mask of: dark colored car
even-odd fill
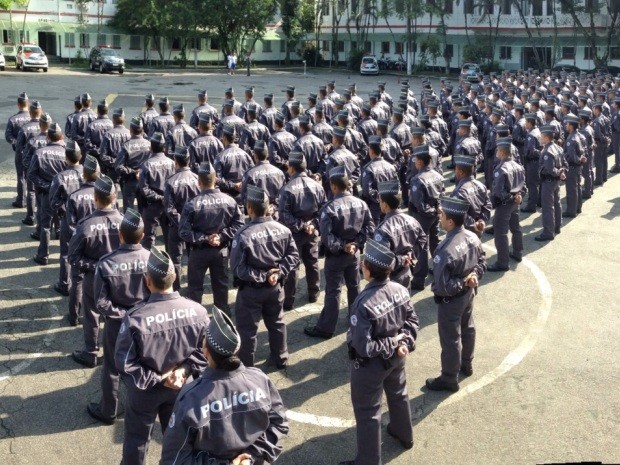
[[[553,72],[557,72],[576,73],[580,73],[581,69],[576,66],[572,65],[557,65],[550,70]]]
[[[113,49],[108,46],[97,46],[90,51],[89,58],[89,68],[93,71],[99,71],[100,73],[116,71],[123,75],[125,68],[125,62],[115,49]]]

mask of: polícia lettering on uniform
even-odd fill
[[[85,194],[83,195],[78,195],[77,197],[78,201],[85,200],[93,200],[94,202],[94,195],[92,194]]]
[[[199,208],[202,206],[206,206],[221,205],[225,203],[224,199],[220,198],[214,198],[210,199],[205,199],[197,200],[195,203],[195,208]]]
[[[468,245],[475,243],[475,241],[473,237],[468,237],[467,236],[466,241],[459,242],[461,243],[455,245],[455,248],[456,252],[460,253],[465,251],[469,249]]]
[[[142,260],[136,260],[132,262],[120,263],[113,263],[111,267],[113,272],[124,271],[140,271],[144,270],[146,266],[146,262]]]
[[[283,229],[266,229],[268,230],[261,231],[254,233],[251,234],[251,239],[265,239],[271,237],[276,237],[285,234],[285,230]]]
[[[90,230],[93,231],[98,230],[96,231],[113,230],[118,230],[120,227],[120,223],[108,223],[110,224],[102,223],[98,223],[100,224],[96,224],[90,225]]]
[[[388,299],[385,300],[378,304],[373,306],[372,308],[375,313],[381,313],[392,308],[396,305],[406,301],[410,299],[409,293],[405,291],[403,292],[389,295]]]
[[[198,316],[196,310],[192,308],[186,309],[174,309],[170,312],[161,313],[154,315],[146,317],[146,323],[148,327],[153,323],[161,324],[165,322],[169,322],[174,321],[178,319],[182,319],[189,318]]]
[[[221,400],[215,400],[206,405],[201,405],[202,418],[209,418],[210,412],[215,413],[220,413],[226,410],[229,410],[240,405],[244,405],[266,399],[266,394],[262,389],[258,388],[255,390],[251,390],[248,392],[235,393],[229,398],[224,398]]]
[[[332,204],[335,210],[335,212],[342,211],[346,211],[358,209],[362,208],[363,204],[361,202],[349,201],[351,202],[346,202],[339,204]]]

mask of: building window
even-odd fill
[[[610,50],[610,59],[613,60],[620,60],[620,47],[616,47],[611,47]]]
[[[323,16],[329,16],[330,14],[330,5],[329,0],[323,0],[322,5],[322,12]]]
[[[597,0],[585,0],[584,10],[588,13],[599,13],[600,10],[599,5],[599,1]]]
[[[480,13],[483,14],[493,15],[494,13],[494,4],[492,3],[484,3],[480,8]]]
[[[154,36],[150,42],[151,45],[150,46],[151,50],[158,50],[161,46],[161,37],[159,36]]]
[[[356,13],[358,10],[358,0],[350,0],[351,10],[352,13]]]
[[[87,33],[80,33],[80,47],[83,48],[90,48],[90,41],[89,34]]]
[[[454,1],[452,0],[445,0],[444,6],[444,10],[446,14],[453,14],[453,5]]]
[[[532,0],[532,16],[542,16],[543,14],[543,7],[542,0]]]
[[[357,50],[358,46],[357,48],[357,43],[356,41],[352,41],[350,45],[350,49],[351,51],[356,50]]]
[[[547,4],[546,13],[547,16],[553,16],[554,12],[554,0],[547,0]]]
[[[30,31],[25,31],[25,37],[24,35],[24,31],[20,29],[19,34],[19,39],[21,43],[30,43]]]
[[[106,34],[98,34],[97,37],[97,45],[99,46],[103,46],[107,45],[107,39]]]
[[[345,12],[347,4],[346,5],[345,0],[338,0],[338,15],[343,15]]]
[[[444,53],[444,57],[449,60],[450,59],[453,57],[453,52],[454,54],[453,48],[453,44],[447,44],[445,47]]]
[[[181,48],[181,42],[180,38],[176,37],[168,40],[170,40],[170,42],[169,42],[171,50],[180,50]]]
[[[504,60],[508,60],[512,58],[512,47],[510,46],[500,46],[500,59]]]
[[[465,0],[464,3],[464,14],[468,14],[473,15],[474,13],[474,0]]]
[[[403,43],[401,42],[396,42],[395,45],[395,54],[402,55],[403,53],[403,48],[404,50]]]
[[[272,51],[272,42],[268,40],[263,40],[262,43],[262,49],[263,53],[271,53]]]
[[[74,48],[75,46],[75,34],[73,33],[65,33],[65,47],[70,48]]]
[[[202,50],[202,39],[200,38],[190,38],[188,41],[188,48],[191,50],[198,50],[198,51]]]
[[[502,3],[501,10],[502,14],[509,15],[511,14],[512,0],[503,0]]]
[[[112,47],[116,49],[121,49],[121,36],[117,34],[113,35],[112,36]]]
[[[370,41],[366,41],[364,44],[364,52],[369,54],[372,53],[372,44]]]
[[[362,12],[366,15],[368,15],[372,14],[371,0],[364,0],[363,9],[364,11]]]
[[[390,42],[382,42],[381,45],[381,52],[384,53],[390,53]]]
[[[562,47],[562,59],[569,60],[574,60],[575,58],[575,47]]]
[[[345,45],[344,41],[338,41],[338,52],[344,52],[345,50]]]
[[[325,52],[329,52],[330,50],[330,41],[326,40],[323,40],[322,43],[322,50]]]
[[[219,50],[219,45],[218,40],[214,38],[210,38],[209,43],[209,50],[213,50],[214,51]]]
[[[584,59],[587,60],[594,60],[596,56],[596,49],[591,47],[585,47],[584,50]]]
[[[3,30],[3,36],[2,34],[3,43],[14,43],[14,32],[11,30]]]
[[[285,40],[281,40],[280,43],[280,51],[281,53],[285,53],[286,51],[286,42]]]
[[[131,37],[130,35],[130,47],[129,45],[130,50],[140,50],[141,48],[141,36],[136,35],[132,35]]]

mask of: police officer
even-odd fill
[[[208,162],[214,164],[218,154],[224,150],[223,143],[213,134],[213,118],[207,113],[202,113],[199,118],[198,127],[198,136],[190,143],[188,147],[190,155],[190,167],[194,173],[198,173],[200,165],[204,162]]]
[[[240,135],[239,146],[249,153],[250,153],[253,148],[255,143],[260,140],[266,144],[270,137],[270,133],[267,127],[256,119],[260,108],[256,103],[249,103],[245,108],[245,119],[248,125],[243,128],[242,134]]]
[[[564,157],[562,148],[554,142],[555,130],[554,126],[544,126],[541,130],[541,137],[542,150],[539,163],[539,170],[541,182],[541,195],[542,217],[543,230],[539,235],[535,237],[535,241],[546,241],[553,240],[556,234],[561,233],[562,209],[560,201],[560,190],[559,183],[566,178]]]
[[[217,157],[215,163],[215,167],[217,174],[217,185],[222,191],[234,198],[237,202],[241,202],[241,198],[240,194],[242,185],[242,180],[245,172],[253,166],[254,162],[248,153],[241,149],[235,141],[237,139],[235,126],[224,124],[220,141],[223,143],[224,149]]]
[[[174,117],[169,113],[170,105],[168,97],[161,97],[158,102],[159,110],[159,114],[152,119],[150,123],[148,136],[151,137],[157,132],[162,133],[165,139],[175,123]]]
[[[68,244],[71,237],[71,231],[66,220],[66,205],[70,195],[79,189],[81,185],[83,177],[83,166],[80,162],[82,158],[82,154],[77,144],[70,140],[66,142],[65,151],[65,169],[55,176],[50,187],[49,198],[49,202],[51,210],[57,212],[60,219],[60,257],[59,278],[58,282],[54,284],[54,289],[60,294],[64,296],[69,296],[70,282],[70,266],[67,259],[68,251]]]
[[[84,145],[86,153],[94,156],[101,161],[100,154],[100,149],[103,137],[114,125],[108,116],[109,108],[106,100],[101,100],[97,106],[97,118],[90,123],[87,128],[84,139]]]
[[[295,143],[292,150],[296,152],[301,152],[304,156],[306,164],[306,171],[310,174],[320,173],[324,170],[325,148],[324,142],[312,132],[313,126],[308,115],[304,115],[299,118],[300,123],[299,127],[300,133],[300,137]]]
[[[370,161],[363,167],[361,179],[362,188],[361,197],[367,203],[374,223],[378,224],[382,214],[381,212],[378,188],[379,183],[395,179],[397,179],[397,172],[393,165],[385,160],[382,156],[383,147],[381,137],[373,135],[369,140],[369,153]]]
[[[238,112],[238,116],[245,120],[250,107],[252,106],[254,107],[255,119],[259,118],[263,111],[262,107],[255,101],[254,96],[254,86],[247,86],[244,92],[245,102],[241,106]]]
[[[66,214],[63,219],[63,225],[61,225],[61,233],[63,228],[69,232],[64,236],[61,234],[60,241],[66,241],[66,245],[61,244],[61,249],[67,249],[65,258],[61,257],[61,261],[66,260],[69,268],[70,283],[69,284],[69,298],[68,319],[70,326],[76,326],[80,320],[80,310],[82,305],[83,295],[83,287],[84,273],[79,266],[72,266],[69,256],[69,245],[71,237],[75,233],[78,223],[84,218],[90,215],[96,208],[94,195],[95,187],[95,183],[100,174],[100,169],[97,160],[90,155],[86,155],[84,163],[83,176],[83,182],[80,188],[70,194],[66,204]]]
[[[17,184],[17,195],[16,200],[11,204],[15,208],[24,208],[24,180],[25,176],[23,172],[23,167],[21,164],[21,158],[18,158],[18,154],[16,150],[16,144],[20,129],[31,119],[28,109],[29,103],[27,94],[23,92],[17,96],[17,104],[18,112],[9,118],[5,131],[5,140],[11,145],[15,155],[15,161]]]
[[[357,192],[357,185],[360,175],[360,165],[359,158],[353,153],[345,147],[344,143],[347,133],[345,127],[336,127],[333,132],[332,141],[332,150],[325,162],[325,171],[323,174],[323,185],[327,192],[329,191],[328,197],[332,196],[330,185],[331,180],[329,174],[334,167],[344,166],[346,169],[346,174],[353,188],[354,192]]]
[[[596,146],[594,125],[591,124],[592,114],[589,110],[584,110],[579,112],[579,118],[580,122],[579,127],[579,132],[584,138],[584,153],[587,161],[582,166],[582,176],[584,180],[582,191],[582,199],[589,199],[593,195],[594,187],[595,175],[594,175]]]
[[[610,125],[612,134],[612,143],[611,145],[614,156],[614,164],[610,170],[611,173],[620,173],[620,97],[614,99]]]
[[[443,177],[430,167],[431,157],[428,151],[428,146],[423,146],[414,152],[415,163],[418,173],[410,180],[409,203],[409,214],[419,222],[428,238],[428,242],[422,250],[414,273],[414,277],[411,286],[412,290],[423,290],[425,286],[425,280],[429,271],[428,258],[429,251],[432,256],[439,241],[439,220],[438,215],[439,199],[444,190]]]
[[[459,155],[454,157],[455,161],[456,169],[455,173],[457,181],[455,188],[452,192],[451,197],[455,197],[467,202],[470,206],[465,219],[464,227],[473,232],[480,238],[486,225],[489,221],[492,207],[487,189],[485,185],[474,178],[475,163],[475,159],[471,157]]]
[[[75,97],[73,102],[74,104],[74,111],[67,116],[65,121],[64,134],[71,135],[71,129],[74,118],[78,115],[82,108],[81,96]]]
[[[473,317],[474,301],[478,285],[486,269],[485,256],[481,243],[477,236],[464,228],[464,221],[470,207],[468,203],[456,198],[443,197],[441,201],[440,221],[447,234],[443,241],[437,247],[434,259],[434,280],[431,287],[438,309],[437,320],[441,351],[441,373],[439,377],[426,379],[426,387],[431,390],[446,390],[454,392],[459,390],[459,376],[471,376],[473,372],[473,363],[476,333]]]
[[[284,129],[285,117],[283,113],[277,112],[274,117],[274,124],[275,130],[268,142],[269,158],[270,163],[279,168],[284,172],[286,172],[289,154],[291,151],[297,139],[294,135],[288,132]]]
[[[100,158],[101,164],[105,167],[104,171],[107,171],[109,177],[113,179],[116,184],[119,180],[119,174],[115,169],[116,160],[125,143],[131,139],[130,131],[124,126],[125,120],[125,113],[123,108],[118,108],[113,111],[113,127],[103,135],[100,151]]]
[[[83,299],[82,312],[84,317],[83,322],[84,344],[83,349],[74,351],[72,357],[78,363],[93,369],[98,364],[97,355],[99,348],[98,336],[99,332],[100,315],[96,309],[96,302],[94,292],[94,277],[97,264],[100,258],[118,248],[119,243],[119,228],[123,217],[113,206],[116,196],[116,191],[113,181],[105,175],[100,175],[95,182],[94,193],[96,209],[92,214],[80,221],[69,243],[69,258],[70,265],[84,274],[83,283]]]
[[[165,181],[164,194],[164,207],[167,215],[168,223],[168,235],[166,248],[175,267],[176,278],[173,288],[177,292],[180,288],[180,281],[182,268],[181,264],[184,247],[184,242],[179,235],[179,224],[182,212],[186,202],[192,199],[199,193],[198,176],[189,169],[189,155],[187,147],[180,146],[176,146],[174,153],[175,166],[176,172]]]
[[[290,178],[289,182],[281,189],[279,201],[279,221],[290,229],[305,269],[308,297],[308,302],[313,303],[317,301],[320,290],[319,257],[319,211],[326,202],[326,195],[321,185],[309,176],[306,170],[306,162],[303,153],[293,151],[289,156],[288,174]],[[285,284],[285,295],[283,307],[285,311],[291,310],[294,306],[297,282],[297,269],[292,269]]]
[[[204,289],[204,279],[207,269],[209,270],[214,303],[219,308],[230,315],[230,311],[228,303],[228,272],[227,259],[231,241],[238,230],[244,223],[242,213],[239,206],[232,198],[215,187],[216,179],[216,173],[212,164],[207,161],[200,165],[198,177],[200,193],[184,205],[179,223],[179,237],[186,242],[190,250],[188,260],[187,297],[196,302],[201,303]]]
[[[594,183],[596,185],[601,185],[607,181],[608,169],[608,153],[611,142],[611,122],[609,118],[602,113],[602,102],[597,102],[593,104],[592,109],[594,119],[592,125],[594,132],[594,138],[596,146],[594,154],[594,164],[596,176]]]
[[[150,250],[154,243],[156,237],[157,227],[160,226],[164,237],[164,244],[167,244],[168,234],[168,222],[163,203],[165,183],[166,179],[174,173],[174,162],[165,155],[165,139],[163,134],[159,132],[154,132],[150,139],[152,155],[142,164],[139,176],[139,191],[146,204],[142,213],[145,226],[145,233],[142,244],[145,248]]]
[[[387,427],[388,434],[393,437],[406,449],[411,449],[414,443],[409,398],[407,393],[405,365],[407,355],[414,351],[419,328],[419,320],[411,302],[408,289],[389,279],[396,257],[389,249],[369,238],[362,263],[362,272],[368,283],[352,305],[347,340],[352,363],[351,374],[351,400],[356,421],[357,451],[355,460],[340,462],[340,465],[373,465],[381,463],[381,399],[384,390],[387,398],[390,421]]]
[[[278,111],[273,105],[273,94],[269,93],[264,95],[263,101],[265,105],[261,115],[258,117],[258,121],[267,127],[271,135],[275,131],[275,127],[274,123],[275,119],[275,116]]]
[[[274,364],[279,369],[285,369],[288,363],[287,332],[283,317],[284,290],[283,285],[291,271],[299,266],[299,255],[290,230],[285,226],[273,220],[269,215],[269,205],[267,193],[259,187],[248,186],[246,209],[252,221],[237,231],[232,243],[230,264],[238,289],[235,307],[235,316],[241,340],[241,348],[238,356],[246,366],[253,367],[257,341],[258,322],[263,319],[269,335],[270,357],[268,364]]]
[[[244,366],[238,356],[241,339],[231,320],[215,306],[202,347],[203,353],[208,360],[208,366],[199,379],[183,388],[178,397],[167,429],[164,435],[160,465],[173,465],[203,463],[237,463],[241,465],[269,463],[275,462],[282,450],[279,440],[287,435],[289,429],[282,400],[275,386],[261,370]]]
[[[587,159],[585,155],[585,138],[578,130],[579,118],[573,115],[568,115],[564,120],[565,124],[565,128],[568,134],[565,140],[564,147],[564,157],[568,165],[568,171],[566,177],[566,210],[562,215],[563,217],[574,218],[577,214],[581,212],[582,199],[581,178],[582,165],[586,163]]]
[[[49,195],[51,185],[55,175],[65,169],[65,145],[61,128],[57,123],[53,123],[47,130],[47,145],[36,150],[32,158],[28,172],[28,179],[34,185],[37,195],[37,205],[39,220],[38,229],[40,241],[37,253],[32,259],[40,265],[47,265],[48,261],[52,220],[55,215],[55,210],[51,207]]]
[[[412,280],[412,271],[427,243],[427,237],[418,221],[409,215],[399,211],[401,199],[401,191],[397,179],[378,184],[381,211],[384,215],[383,221],[377,225],[374,235],[374,240],[381,243],[390,249],[395,256],[394,268],[390,275],[391,280],[409,288]]]
[[[98,403],[91,402],[87,406],[87,411],[92,418],[109,425],[114,423],[119,412],[118,404],[119,374],[115,364],[115,348],[120,326],[127,311],[150,296],[145,279],[149,252],[140,245],[144,230],[144,224],[139,213],[128,207],[120,225],[119,248],[101,258],[95,271],[94,290],[97,311],[105,320],[102,342],[103,352],[103,359],[101,377],[101,397]]]
[[[323,105],[320,103],[317,104],[314,118],[315,118],[315,122],[312,127],[312,133],[320,139],[322,140],[325,145],[325,154],[330,150],[333,132],[333,127],[325,121],[330,121],[326,119]]]
[[[115,171],[120,179],[122,188],[123,202],[123,210],[125,211],[129,208],[135,208],[135,202],[138,191],[139,182],[138,177],[142,164],[148,159],[151,154],[150,149],[150,141],[144,137],[144,132],[142,119],[138,117],[133,117],[130,123],[130,139],[123,144],[114,163]],[[142,208],[141,202],[139,201],[139,208]]]
[[[18,176],[17,179],[17,188],[18,202],[20,199],[20,190],[22,204],[25,196],[26,209],[27,208],[26,216],[22,221],[23,224],[31,226],[34,225],[35,205],[35,196],[34,189],[27,183],[26,177],[29,166],[24,165],[24,152],[28,144],[30,139],[40,132],[40,126],[39,122],[42,112],[42,107],[39,101],[34,100],[30,103],[29,110],[30,120],[22,125],[19,130],[15,144],[15,150],[16,168]]]
[[[295,97],[295,86],[287,85],[285,89],[282,91],[286,93],[286,100],[282,105],[280,111],[284,115],[286,123],[292,119],[292,118],[290,109],[294,102],[296,102]]]
[[[223,117],[219,122],[216,129],[215,134],[218,138],[222,137],[226,126],[231,126],[235,128],[235,137],[234,142],[238,144],[240,135],[243,133],[244,129],[247,125],[245,121],[239,117],[237,115],[234,110],[235,106],[235,101],[231,99],[225,99],[223,106]]]
[[[219,117],[217,110],[212,106],[208,102],[208,94],[206,90],[202,90],[198,92],[197,101],[198,105],[192,110],[192,114],[190,118],[190,126],[195,129],[198,130],[199,123],[200,119],[200,115],[204,114],[209,116],[209,120],[216,122],[218,121]]]
[[[324,305],[318,320],[315,326],[305,328],[304,331],[308,336],[329,339],[334,335],[337,324],[340,302],[340,295],[343,280],[347,288],[347,302],[350,307],[359,294],[359,257],[367,238],[371,236],[374,230],[374,225],[368,207],[365,202],[353,196],[349,191],[349,179],[345,165],[339,165],[329,172],[330,187],[333,198],[323,206],[320,212],[319,227],[322,244],[325,250],[325,266],[324,270],[326,283]]]
[[[176,146],[184,147],[188,147],[192,140],[197,137],[197,132],[189,125],[184,121],[185,111],[183,104],[174,106],[173,111],[173,116],[175,124],[170,130],[166,137],[167,147],[167,154],[174,155]]]
[[[175,278],[174,266],[168,255],[153,247],[147,262],[146,285],[150,293],[149,298],[126,312],[119,330],[115,351],[115,364],[127,389],[127,399],[124,424],[125,428],[122,464],[127,465],[144,465],[155,420],[159,416],[162,432],[166,430],[178,392],[190,376],[197,378],[208,364],[199,348],[205,336],[209,318],[205,308],[197,303],[182,297],[172,289]]]
[[[255,144],[252,153],[254,162],[254,166],[250,167],[244,174],[242,179],[241,194],[241,201],[243,205],[246,203],[247,195],[247,190],[250,185],[256,186],[264,189],[268,196],[270,205],[270,214],[277,219],[278,200],[280,189],[285,185],[285,175],[281,170],[270,164],[267,158],[267,148],[264,141],[258,140]]]
[[[540,130],[537,126],[537,119],[535,114],[530,113],[525,115],[525,126],[526,134],[522,160],[525,168],[526,184],[528,191],[528,199],[526,205],[520,208],[522,212],[530,213],[534,213],[539,202],[540,179],[539,174],[539,161],[542,147],[540,141]]]
[[[495,212],[493,219],[494,243],[497,250],[497,259],[495,263],[488,266],[488,271],[495,272],[507,271],[509,267],[509,257],[519,262],[522,260],[523,242],[523,235],[519,221],[519,206],[522,202],[523,196],[528,192],[525,183],[525,173],[523,167],[513,160],[511,156],[511,138],[505,138],[497,140],[497,157],[500,161],[494,171],[490,196]],[[509,230],[512,235],[512,252],[510,252],[508,237]]]
[[[289,120],[286,122],[285,127],[286,131],[290,133],[297,139],[300,137],[299,124],[299,118],[301,111],[301,106],[300,102],[295,100],[291,102],[290,109],[289,107],[290,116]]]
[[[234,90],[232,87],[226,89],[224,93],[224,103],[221,114],[223,118],[228,115],[225,109],[227,105],[226,101],[229,100],[230,102],[230,107],[233,112],[229,113],[237,117],[242,107],[242,103],[235,98],[234,94]]]
[[[141,112],[139,116],[142,121],[143,129],[144,133],[147,135],[151,134],[152,128],[152,122],[154,118],[158,116],[158,112],[153,108],[155,103],[155,96],[152,94],[147,94],[145,97],[145,104],[146,108],[145,111]]]
[[[91,108],[92,99],[89,93],[83,93],[80,98],[81,100],[82,108],[78,114],[72,119],[71,132],[66,136],[78,143],[82,152],[86,152],[85,139],[87,130],[91,122],[95,120],[97,116]]]

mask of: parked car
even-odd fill
[[[481,73],[481,70],[479,65],[474,63],[464,63],[461,68],[461,74],[465,79],[469,76],[475,76]]]
[[[107,46],[98,46],[91,49],[89,56],[89,66],[91,71],[99,71],[100,73],[116,71],[123,75],[125,68],[125,60],[120,56],[116,50]]]
[[[36,70],[41,69],[46,73],[48,70],[48,60],[43,50],[39,46],[32,44],[20,44],[17,49],[16,54],[16,69],[21,69],[25,71],[28,69],[32,69]]]
[[[0,71],[4,71],[5,69],[5,59],[3,54],[1,50],[0,53]]]
[[[379,74],[379,65],[377,59],[373,56],[366,56],[362,58],[360,66],[360,74],[362,75],[371,74],[375,75]]]
[[[577,73],[577,74],[581,72],[581,70],[579,67],[572,65],[555,65],[550,71],[555,72]]]

